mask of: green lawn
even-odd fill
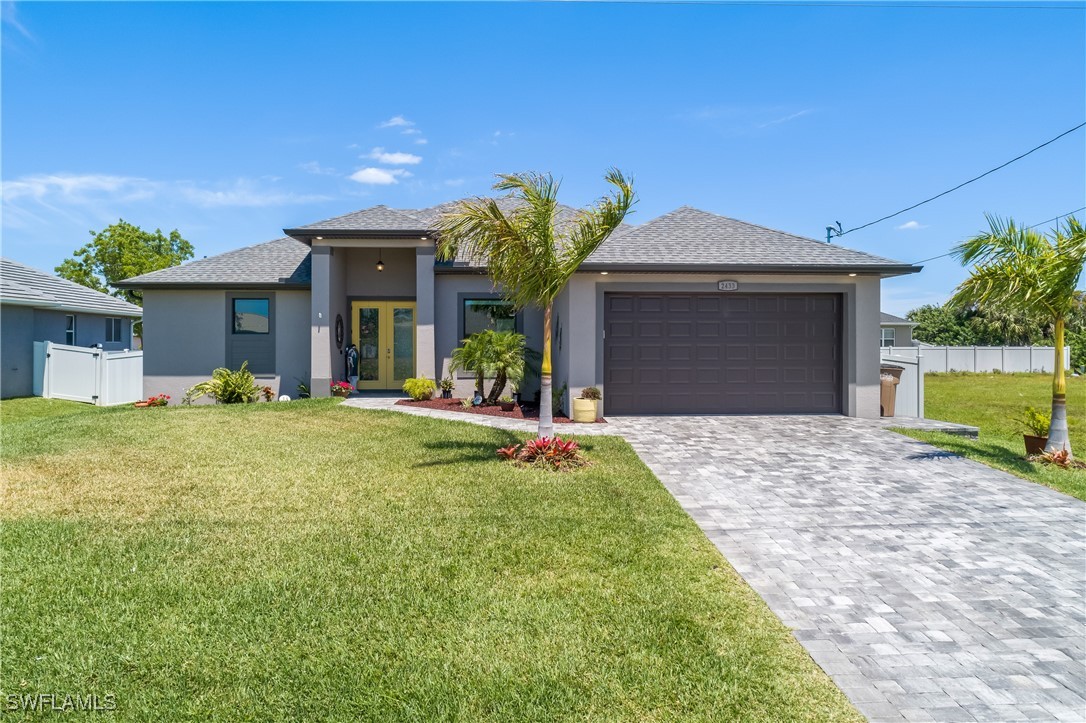
[[[858,714],[622,440],[586,438],[593,467],[561,476],[499,463],[493,451],[514,439],[509,433],[473,425],[343,407],[330,400],[224,407],[93,410],[56,417],[54,406],[22,400],[1,404],[4,490],[0,512],[3,557],[1,690],[5,693],[113,693],[124,720],[280,719],[361,720],[862,720]]]
[[[898,430],[907,435],[1061,491],[1086,501],[1086,470],[1066,470],[1026,461],[1021,429],[1011,418],[1020,415],[1026,406],[1050,409],[1052,377],[1046,374],[943,373],[925,376],[925,415],[930,418],[976,426],[980,429],[978,440],[972,440],[941,433]],[[1072,447],[1080,457],[1086,457],[1086,377],[1068,378],[1068,410]]]

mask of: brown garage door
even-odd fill
[[[839,413],[842,407],[841,336],[841,297],[833,294],[686,294],[610,293],[605,294],[605,410],[607,414],[755,413],[759,414]]]

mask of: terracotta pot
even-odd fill
[[[572,418],[574,422],[587,423],[594,423],[598,416],[598,400],[578,398],[572,399]]]
[[[514,402],[499,402],[500,409],[504,412],[509,412],[513,411],[515,404]]]
[[[347,398],[350,394],[350,390],[345,390],[337,389],[332,391],[332,395],[336,397],[343,398]]]
[[[141,402],[137,402],[133,405],[137,408],[144,408],[152,406],[148,403],[149,402],[143,401]]]
[[[1027,455],[1038,455],[1043,453],[1046,445],[1047,445],[1047,436],[1043,437],[1025,434],[1023,436]]]

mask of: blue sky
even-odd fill
[[[2,4],[3,255],[50,270],[97,230],[121,217],[148,228],[179,229],[204,256],[278,237],[282,229],[380,203],[410,209],[488,190],[494,172],[550,171],[563,178],[563,201],[584,204],[603,191],[602,172],[612,164],[632,174],[641,200],[631,221],[639,223],[684,204],[818,239],[831,221],[854,227],[914,203],[985,171],[1083,121],[1086,111],[1086,14],[1081,3],[1059,9],[746,6],[742,5],[203,3],[113,4]],[[910,262],[937,255],[983,226],[986,211],[1034,223],[1086,205],[1086,132],[1079,131],[997,173],[910,213],[846,236],[841,244]],[[924,273],[884,283],[883,309],[900,314],[921,303],[943,301],[965,274],[952,259],[927,263]]]

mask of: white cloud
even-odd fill
[[[404,128],[409,128],[415,125],[414,121],[407,120],[403,115],[397,115],[377,125],[380,128],[393,128],[397,127]]]
[[[763,123],[758,126],[760,128],[764,128],[775,125],[783,124],[807,115],[813,112],[813,109],[804,109],[797,112],[791,113],[781,117]]]
[[[448,179],[444,181],[444,186],[455,187],[459,187],[465,184],[465,179],[461,178],[456,178],[454,179]]]
[[[421,156],[403,152],[386,152],[384,148],[376,147],[371,152],[368,157],[384,164],[391,165],[415,165],[419,163],[423,160]]]
[[[27,39],[34,40],[34,36],[30,32],[20,21],[17,16],[16,3],[13,1],[0,2],[0,22],[9,25],[14,28]]]
[[[348,178],[362,184],[379,185],[390,185],[398,183],[400,178],[406,178],[412,175],[404,169],[387,169],[372,167],[366,167],[358,170]]]
[[[316,175],[338,175],[338,172],[333,168],[321,166],[318,161],[310,161],[298,165],[300,168],[308,173]]]
[[[414,143],[418,145],[424,145],[428,144],[428,140],[425,138],[421,138],[421,137],[414,140]]]
[[[894,228],[898,230],[918,230],[923,228],[927,228],[927,225],[920,224],[920,223],[914,220],[911,220]]]
[[[3,182],[1,187],[5,211],[26,214],[30,211],[20,205],[30,202],[54,211],[66,206],[104,209],[112,213],[118,204],[145,200],[182,201],[203,207],[239,206],[246,207],[304,203],[328,199],[324,196],[297,193],[274,188],[274,179],[237,179],[233,181],[211,184],[188,181],[153,181],[145,178],[104,174],[59,174],[35,174]]]
[[[417,135],[421,134],[421,130],[411,127],[407,127],[402,130],[400,134],[407,135]]]

